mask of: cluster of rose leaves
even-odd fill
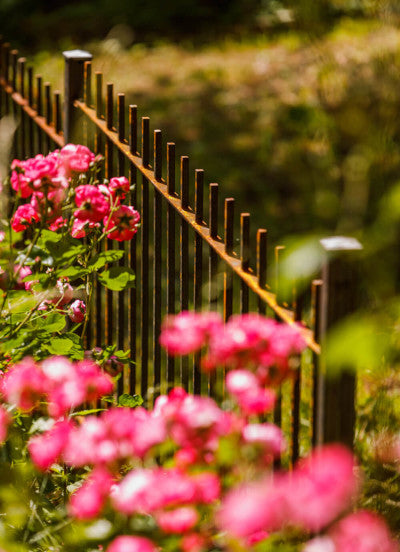
[[[179,548],[184,552],[199,552],[213,549],[218,534],[218,544],[229,548],[233,541],[248,549],[274,532],[293,528],[305,532],[305,552],[376,552],[393,552],[398,549],[382,519],[374,513],[365,511],[350,513],[358,494],[361,482],[356,462],[351,452],[339,444],[326,445],[299,462],[290,473],[272,472],[272,461],[281,455],[285,447],[284,438],[280,429],[271,423],[259,423],[256,415],[270,412],[274,406],[274,392],[265,385],[274,385],[294,373],[294,359],[306,346],[297,328],[284,325],[255,314],[235,316],[226,324],[214,313],[192,313],[184,312],[165,321],[160,341],[170,354],[187,354],[207,347],[205,366],[208,371],[223,363],[229,369],[225,384],[233,407],[224,411],[209,397],[191,395],[181,388],[175,388],[166,396],[158,396],[152,411],[141,408],[111,408],[98,416],[71,417],[71,412],[83,402],[93,400],[112,391],[113,381],[91,360],[72,362],[62,357],[53,357],[38,363],[29,358],[9,368],[2,378],[1,389],[4,403],[0,411],[0,437],[5,440],[10,419],[11,405],[27,412],[45,407],[53,427],[29,439],[28,448],[33,462],[39,470],[48,471],[55,462],[74,467],[90,467],[90,473],[81,486],[71,495],[68,507],[69,514],[79,520],[90,520],[102,515],[108,507],[128,517],[151,516],[158,529],[153,540],[143,535],[119,535],[108,545],[107,552],[156,552],[169,535],[179,536]],[[234,465],[220,467],[219,460],[220,446],[230,438],[236,447]],[[173,456],[164,466],[157,463],[162,445],[173,444]],[[247,468],[241,473],[240,458],[245,459]]]
[[[50,153],[46,156],[40,155],[23,161],[13,160],[11,167],[11,185],[20,200],[25,202],[18,206],[11,220],[13,230],[19,232],[32,228],[47,228],[53,231],[69,232],[73,238],[82,238],[92,233],[107,234],[109,238],[119,241],[130,240],[137,231],[140,220],[140,216],[133,206],[123,204],[131,187],[126,177],[115,177],[101,183],[96,178],[97,167],[102,160],[101,156],[96,157],[86,146],[69,144],[59,150]],[[58,280],[51,298],[40,305],[39,310],[47,310],[53,306],[59,309],[65,308],[69,302],[67,312],[74,324],[84,321],[86,310],[85,302],[79,299],[72,302],[73,290],[66,277]],[[32,272],[29,266],[16,265],[14,269],[15,275],[14,287],[19,288],[23,287],[30,292],[36,281],[24,281]],[[9,286],[6,272],[0,268],[0,288],[5,289]]]

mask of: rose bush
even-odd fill
[[[0,396],[0,499],[4,512],[0,524],[0,545],[7,551],[67,551],[149,552],[162,551],[203,552],[225,551],[346,552],[351,549],[363,552],[395,552],[398,548],[382,518],[370,511],[356,510],[362,484],[362,472],[352,451],[334,443],[317,449],[287,472],[272,468],[287,446],[281,429],[264,418],[274,410],[278,385],[294,376],[305,343],[298,328],[254,314],[234,316],[225,324],[217,313],[181,313],[166,320],[159,340],[170,355],[183,355],[203,351],[202,368],[208,372],[225,367],[227,397],[222,406],[209,397],[191,395],[179,387],[156,399],[153,408],[143,409],[140,397],[129,397],[130,408],[113,395],[122,362],[126,362],[130,352],[115,351],[115,346],[84,351],[83,339],[90,314],[94,275],[102,285],[117,291],[132,284],[134,276],[129,269],[111,264],[121,259],[124,251],[100,248],[105,239],[128,240],[135,235],[141,216],[128,202],[129,181],[123,176],[100,182],[98,175],[101,160],[85,147],[69,144],[59,151],[12,164],[10,183],[17,196],[15,209],[1,245]],[[107,410],[100,398],[114,403]]]

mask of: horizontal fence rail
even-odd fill
[[[105,178],[126,175],[134,187],[129,200],[140,211],[142,223],[136,238],[129,243],[107,241],[105,248],[118,247],[126,252],[122,263],[127,263],[136,273],[137,287],[118,293],[107,290],[96,284],[93,300],[94,315],[91,320],[86,343],[88,348],[114,343],[121,349],[130,349],[132,363],[119,381],[118,392],[141,393],[150,405],[156,396],[177,384],[194,393],[208,394],[220,400],[224,398],[223,374],[202,374],[200,354],[178,359],[165,355],[158,342],[163,317],[184,310],[219,310],[226,321],[233,314],[254,311],[271,316],[286,324],[298,324],[309,349],[299,360],[300,366],[295,379],[283,385],[273,419],[286,431],[290,444],[286,460],[289,465],[312,446],[328,440],[340,440],[350,445],[354,439],[355,378],[347,375],[332,381],[325,378],[326,367],[320,344],[330,327],[357,307],[355,300],[358,283],[353,267],[360,244],[351,239],[335,237],[320,241],[326,258],[321,279],[313,281],[307,293],[298,294],[294,291],[290,306],[280,300],[280,271],[283,248],[278,246],[273,249],[275,259],[271,267],[267,262],[268,234],[266,229],[257,229],[255,245],[250,240],[250,213],[240,213],[240,227],[235,229],[235,200],[228,197],[221,206],[218,183],[209,183],[206,190],[204,170],[191,171],[187,155],[177,158],[175,143],[165,142],[159,129],[150,134],[150,118],[139,118],[137,105],[126,106],[124,93],[115,96],[113,83],[104,84],[102,72],[92,73],[91,54],[80,50],[65,52],[65,82],[64,99],[37,75],[8,43],[2,43],[0,61],[0,116],[13,116],[18,122],[14,151],[15,156],[24,158],[75,142],[84,144],[105,158]]]

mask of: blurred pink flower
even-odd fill
[[[190,506],[184,506],[171,510],[163,511],[155,513],[155,518],[161,530],[166,533],[179,534],[189,531],[195,526],[199,519],[199,516],[195,508]]]
[[[110,473],[102,467],[96,467],[80,488],[75,492],[71,496],[68,508],[70,515],[78,519],[86,520],[95,518],[101,511],[105,503],[114,480]]]
[[[2,405],[1,407],[0,405],[0,442],[4,442],[6,440],[7,434],[7,429],[11,422],[11,418],[9,414]]]
[[[338,522],[330,532],[330,535],[335,546],[335,551],[340,552],[398,552],[399,546],[391,536],[388,528],[383,518],[372,512],[361,510],[346,517]]]
[[[157,552],[157,547],[148,539],[143,537],[131,536],[120,536],[113,540],[109,547],[107,548],[107,552]]]
[[[53,464],[59,460],[68,439],[68,436],[73,427],[72,423],[66,420],[62,420],[54,424],[54,426],[48,431],[40,435],[32,437],[28,443],[28,450],[33,462],[38,469],[42,471],[48,470]]]
[[[196,351],[205,345],[210,335],[222,325],[222,318],[216,313],[196,313],[187,311],[183,311],[177,315],[167,317],[163,324],[160,340],[161,345],[166,349],[169,355],[185,355]]]

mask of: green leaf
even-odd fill
[[[8,305],[8,310],[12,313],[26,313],[35,307],[37,302],[36,298],[32,294],[25,291],[15,291],[9,292]]]
[[[134,408],[142,405],[144,401],[142,397],[138,394],[132,395],[125,393],[118,397],[118,406],[124,406],[132,408]]]
[[[133,287],[135,278],[134,272],[130,268],[126,267],[121,267],[117,266],[104,270],[99,276],[99,281],[106,287],[111,290],[116,291],[121,291],[126,288]]]
[[[76,412],[75,412],[70,416],[87,416],[93,414],[94,414],[105,411],[107,409],[103,408],[96,408],[92,409],[89,409],[83,410]]]
[[[117,400],[116,399],[113,395],[108,395],[110,396],[105,396],[101,397],[101,400],[108,403],[115,405],[117,404]]]
[[[53,312],[44,317],[41,318],[36,321],[38,328],[42,329],[52,333],[56,332],[60,332],[64,330],[66,324],[66,320],[65,315],[55,312]]]
[[[124,256],[125,252],[121,250],[108,250],[100,253],[99,254],[96,259],[92,260],[88,265],[90,272],[97,271],[108,263],[114,262],[120,259]]]
[[[59,269],[56,274],[60,277],[67,277],[72,281],[79,279],[86,275],[89,271],[80,266],[69,266],[71,267]]]
[[[74,344],[70,338],[63,336],[57,337],[51,339],[49,343],[43,346],[52,354],[59,355],[67,355],[71,350]]]
[[[62,237],[62,235],[56,232],[45,229],[43,229],[41,235],[41,239],[40,241],[44,243],[58,243]]]

